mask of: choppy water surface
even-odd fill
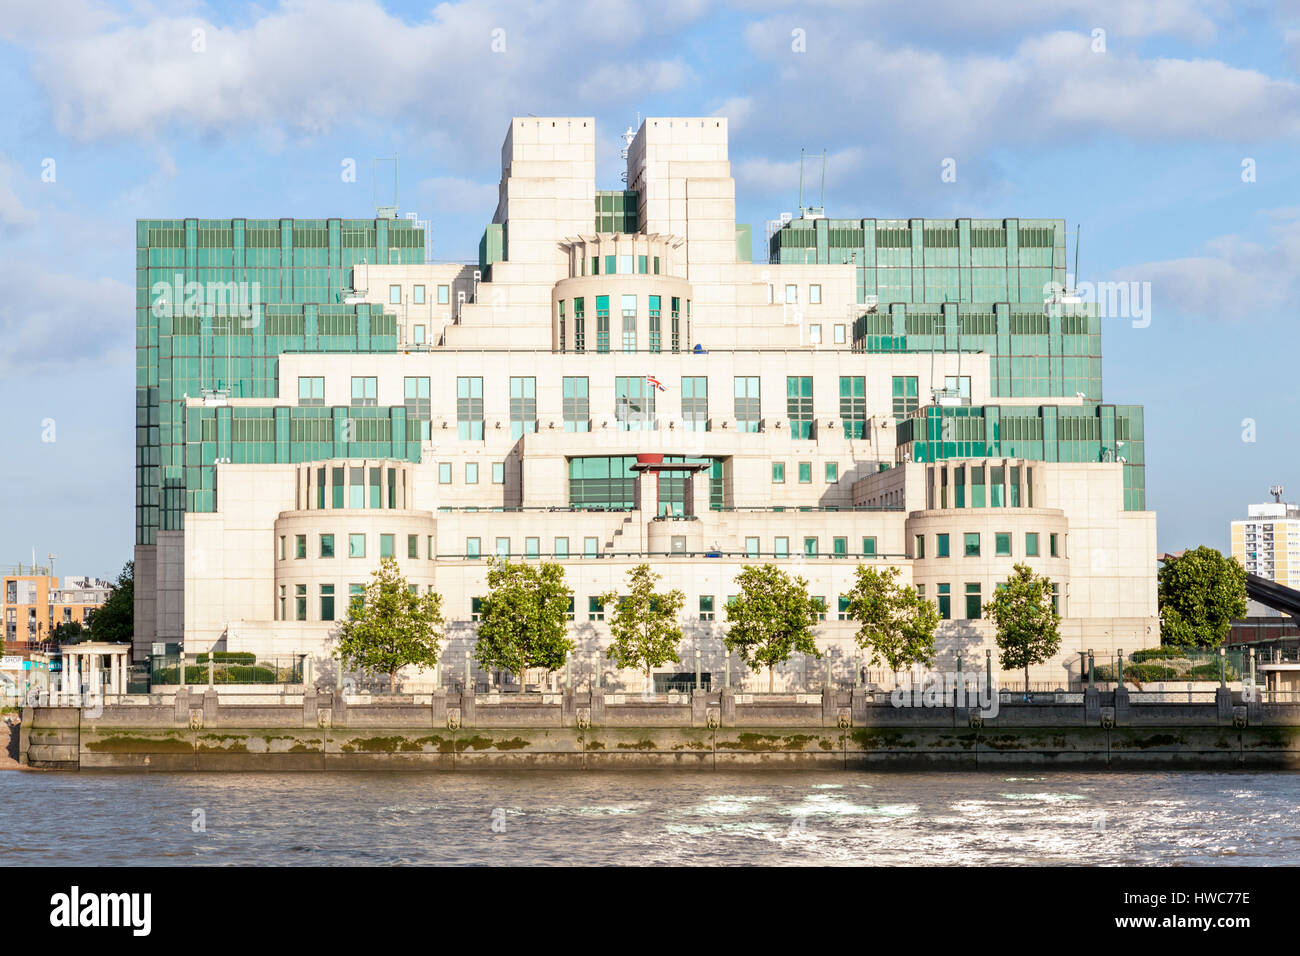
[[[1196,865],[1300,863],[1300,776],[1285,774],[881,774],[846,772],[715,773],[583,772],[498,773],[194,774],[0,773],[0,807],[21,826],[0,828],[0,865],[99,865],[636,864],[723,865],[735,864],[1127,864]]]

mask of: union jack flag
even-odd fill
[[[655,377],[648,375],[644,377],[649,384],[660,391],[665,391],[666,389],[664,385]]]

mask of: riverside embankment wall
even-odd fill
[[[1223,688],[1211,702],[1142,701],[1124,691],[1004,697],[995,708],[895,706],[884,697],[853,690],[783,697],[702,691],[645,701],[635,695],[573,693],[546,695],[485,695],[434,693],[415,698],[350,703],[343,695],[307,692],[277,703],[236,703],[212,690],[94,707],[25,707],[21,728],[20,761],[31,768],[164,771],[328,770],[526,768],[673,768],[730,769],[750,767],[913,769],[1088,768],[1141,769],[1300,769],[1300,705],[1250,702]]]

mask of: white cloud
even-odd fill
[[[66,373],[82,362],[91,360],[134,361],[134,288],[116,279],[104,277],[92,279],[48,272],[35,263],[8,259],[0,260],[0,285],[8,291],[0,301],[0,376],[20,370],[29,371],[47,369]]]
[[[4,157],[0,157],[0,236],[9,236],[36,224],[38,218],[35,212],[25,206],[14,190],[12,184],[18,177],[17,169]]]
[[[1266,317],[1291,311],[1300,292],[1300,211],[1274,210],[1274,224],[1267,228],[1267,242],[1253,242],[1236,235],[1221,236],[1207,243],[1204,255],[1150,262],[1115,270],[1114,277],[1122,281],[1151,282],[1153,310],[1173,312],[1181,317],[1238,321]]]

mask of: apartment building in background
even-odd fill
[[[51,567],[19,564],[2,570],[3,589],[0,595],[0,618],[3,622],[6,648],[12,649],[18,644],[35,644],[46,640],[57,625],[64,623],[86,624],[92,611],[103,604],[109,596],[112,582],[81,576],[67,576],[61,580],[52,574]]]
[[[448,621],[442,680],[464,673],[490,557],[561,562],[573,592],[574,669],[638,687],[636,675],[612,673],[602,651],[610,636],[595,595],[622,586],[627,569],[645,560],[686,596],[684,657],[718,678],[727,666],[721,640],[735,576],[747,563],[773,562],[805,579],[826,610],[817,635],[835,679],[851,679],[856,659],[843,599],[861,562],[894,567],[941,611],[938,667],[983,659],[993,633],[981,609],[1018,561],[1050,576],[1063,619],[1061,652],[1031,676],[1064,684],[1087,648],[1101,655],[1157,644],[1155,513],[1146,510],[1142,408],[1104,402],[1097,310],[1044,292],[1066,282],[1063,220],[829,219],[812,207],[769,224],[769,262],[753,262],[751,226],[737,223],[725,117],[647,118],[629,142],[621,188],[597,190],[595,121],[589,117],[513,118],[503,144],[499,200],[474,264],[428,262],[425,229],[389,209],[370,219],[138,221],[136,658],[157,642],[183,641],[187,653],[217,649],[311,656],[325,677],[334,630],[383,557],[394,558],[413,587],[441,592]],[[827,663],[795,660],[777,675],[780,683],[824,673]]]

